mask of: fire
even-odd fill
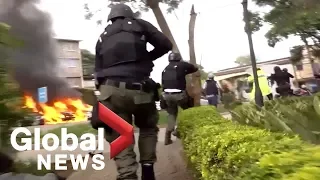
[[[25,108],[30,108],[33,112],[38,113],[42,116],[45,122],[45,124],[55,124],[69,122],[77,122],[84,121],[88,120],[88,116],[87,113],[92,111],[92,106],[83,103],[81,99],[71,99],[69,98],[57,101],[54,102],[53,105],[38,103],[30,96],[25,96]]]

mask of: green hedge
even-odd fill
[[[186,110],[180,113],[178,129],[180,133],[186,156],[198,176],[202,180],[297,180],[316,180],[320,179],[320,147],[312,145],[302,141],[296,136],[270,132],[266,130],[239,124],[225,119],[218,113],[214,107],[207,106],[203,106]]]

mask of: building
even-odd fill
[[[58,56],[61,68],[59,69],[61,70],[59,75],[66,78],[68,83],[72,86],[75,87],[83,87],[83,73],[82,68],[81,51],[79,45],[79,44],[81,40],[75,39],[69,39],[61,38],[57,37],[58,45]]]
[[[93,89],[95,88],[95,84],[94,77],[93,75],[89,76],[83,76],[83,86],[84,88]]]
[[[261,62],[257,62],[257,66],[264,66],[268,65],[273,66],[279,66],[282,68],[286,68],[290,71],[289,72],[293,74],[298,82],[302,82],[307,83],[315,81],[314,74],[320,74],[320,66],[319,59],[315,58],[311,54],[310,55],[305,47],[302,52],[303,56],[301,62],[295,65],[292,64],[289,57],[273,60]],[[237,80],[247,76],[250,74],[245,70],[251,68],[251,65],[247,65],[245,66],[240,66],[221,70],[215,73],[216,79],[220,81],[220,83],[224,83],[228,84],[229,87],[234,87],[237,85],[235,85]],[[313,65],[312,63],[311,65],[310,58],[314,58]],[[235,88],[230,88],[233,89]]]
[[[214,73],[215,77],[215,78],[220,84],[224,84],[228,86],[229,88],[230,89],[234,91],[238,86],[239,80],[241,81],[242,80],[249,76],[250,74],[247,70],[251,68],[251,65],[243,65],[245,66],[240,66],[221,70]],[[283,58],[269,61],[259,62],[257,64],[258,67],[271,65],[269,66],[281,66],[282,68],[286,68],[290,71],[288,72],[294,73],[293,66],[291,65],[289,57],[285,58]]]

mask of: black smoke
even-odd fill
[[[80,93],[71,88],[63,77],[59,77],[59,70],[57,45],[57,41],[53,38],[54,34],[52,30],[52,21],[50,15],[38,8],[39,0],[0,0],[0,21],[5,23],[11,26],[11,33],[17,38],[23,41],[23,45],[21,48],[15,49],[10,52],[11,59],[10,57],[11,68],[13,72],[13,75],[23,91],[37,97],[37,89],[41,87],[48,87],[48,96],[49,100],[67,97],[79,97]]]

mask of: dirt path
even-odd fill
[[[176,141],[173,145],[165,146],[164,147],[163,142],[159,142],[157,150],[158,150],[158,161],[155,166],[156,176],[157,180],[191,180],[193,179],[190,172],[188,170],[182,156],[182,149],[180,141]],[[84,171],[79,171],[72,174],[67,180],[115,180],[117,175],[116,170],[115,163],[111,160],[106,160],[106,169],[102,171],[96,171],[92,169],[88,169]],[[138,173],[140,177],[140,169]],[[109,153],[104,155],[109,156]],[[136,148],[136,152],[138,152],[137,150]]]

